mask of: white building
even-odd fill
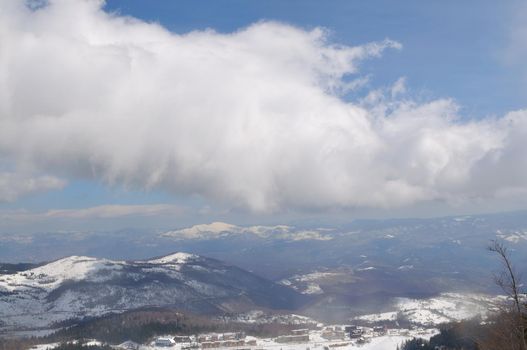
[[[158,347],[171,347],[175,345],[176,343],[174,340],[174,339],[167,337],[159,337],[154,341],[154,345]]]

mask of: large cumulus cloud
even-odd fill
[[[392,207],[433,200],[454,202],[507,195],[527,188],[527,164],[524,152],[527,129],[527,112],[519,111],[500,118],[463,122],[454,103],[447,99],[418,103],[402,96],[403,85],[398,81],[391,93],[375,91],[359,101],[346,101],[340,94],[356,84],[352,81],[361,60],[380,55],[386,48],[399,48],[399,44],[388,40],[356,47],[332,44],[323,29],[305,30],[279,23],[261,22],[233,33],[223,34],[208,30],[179,35],[154,24],[103,12],[103,2],[92,0],[51,0],[47,5],[28,7],[21,0],[3,0],[0,5],[0,155],[14,168],[37,174],[65,178],[90,178],[110,184],[135,188],[160,189],[180,194],[197,194],[206,198],[257,211],[276,210],[287,207],[303,208],[324,207]]]

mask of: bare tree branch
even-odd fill
[[[513,302],[512,319],[505,323],[510,323],[509,336],[514,337],[508,340],[513,343],[515,337],[519,344],[518,348],[522,350],[527,350],[527,347],[525,339],[525,311],[521,298],[522,293],[520,289],[521,284],[512,264],[511,261],[509,252],[507,248],[503,243],[496,240],[493,240],[488,248],[488,250],[497,254],[503,266],[503,270],[501,273],[494,276],[494,281],[506,294]],[[503,313],[504,317],[508,313]],[[508,328],[507,326],[504,330]]]

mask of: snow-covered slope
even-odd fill
[[[18,292],[25,291],[30,292],[47,291],[51,291],[67,281],[94,280],[104,281],[112,277],[112,273],[121,269],[122,267],[121,263],[102,259],[98,259],[87,257],[71,256],[30,270],[24,271],[9,275],[1,275],[0,280],[0,291],[7,292]]]
[[[297,274],[285,279],[280,280],[279,283],[292,288],[303,294],[323,294],[325,286],[333,286],[337,284],[341,284],[354,282],[356,279],[351,269],[343,267],[339,269],[323,269],[304,274]]]
[[[301,240],[331,240],[332,236],[328,235],[325,229],[317,229],[305,230],[286,225],[266,226],[239,226],[221,222],[214,222],[209,224],[201,224],[186,228],[166,232],[161,235],[164,237],[169,237],[178,240],[206,240],[215,239],[228,236],[245,234],[252,235],[262,238],[284,239],[296,241]]]
[[[459,321],[479,316],[484,317],[488,314],[492,306],[503,301],[503,297],[469,293],[444,293],[439,296],[425,299],[395,298],[394,311],[359,316],[355,319],[370,322],[394,321],[403,319],[415,325],[430,327],[437,326],[443,323]]]
[[[219,310],[238,311],[253,307],[278,308],[282,309],[296,306],[300,299],[295,291],[259,277],[249,272],[224,264],[219,261],[185,253],[176,253],[167,256],[143,261],[116,261],[80,256],[71,256],[31,269],[11,274],[0,274],[0,330],[28,328],[49,327],[52,323],[87,316],[96,316],[112,311],[116,312],[150,306],[168,306],[195,312],[215,312]]]
[[[527,241],[527,230],[497,230],[495,235],[499,238],[507,241],[514,244],[518,243],[522,241]]]

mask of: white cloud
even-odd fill
[[[66,181],[53,176],[27,176],[29,175],[13,172],[0,172],[0,202],[7,201],[13,201],[22,196],[37,192],[59,189],[61,189],[66,185]]]
[[[126,216],[148,216],[171,215],[177,215],[182,213],[183,209],[178,206],[166,204],[156,204],[152,205],[103,205],[94,207],[79,209],[72,209],[50,210],[43,215],[47,218],[65,218],[76,219],[99,218],[114,218]]]
[[[174,204],[142,204],[138,205],[116,204],[106,204],[85,208],[51,209],[42,211],[18,209],[14,210],[6,209],[0,210],[0,231],[14,235],[20,234],[24,235],[30,232],[36,233],[53,232],[63,232],[70,233],[78,231],[86,232],[116,230],[120,230],[124,227],[132,227],[136,229],[168,228],[181,223],[188,214],[188,208]]]
[[[263,22],[227,35],[208,30],[179,35],[169,32],[160,26],[105,13],[99,0],[54,0],[48,5],[32,11],[17,0],[5,0],[0,3],[0,152],[16,164],[59,176],[99,179],[108,183],[150,189],[157,188],[180,194],[197,194],[207,198],[258,211],[296,207],[392,207],[433,200],[455,202],[500,196],[507,192],[527,189],[527,162],[523,153],[527,130],[527,112],[519,111],[498,119],[465,122],[460,120],[455,103],[448,99],[419,103],[405,99],[403,79],[385,92],[373,91],[364,101],[346,102],[338,94],[350,88],[348,75],[357,73],[360,60],[380,55],[385,48],[400,48],[399,44],[389,41],[353,47],[332,44],[322,29],[308,31],[283,24]]]
[[[177,205],[163,204],[150,204],[146,205],[103,205],[85,208],[73,209],[54,209],[43,212],[35,212],[22,210],[12,211],[0,211],[0,218],[14,222],[30,222],[43,221],[57,219],[71,219],[75,220],[84,219],[109,219],[126,217],[130,216],[147,217],[172,216],[177,216],[183,213],[185,209]]]

